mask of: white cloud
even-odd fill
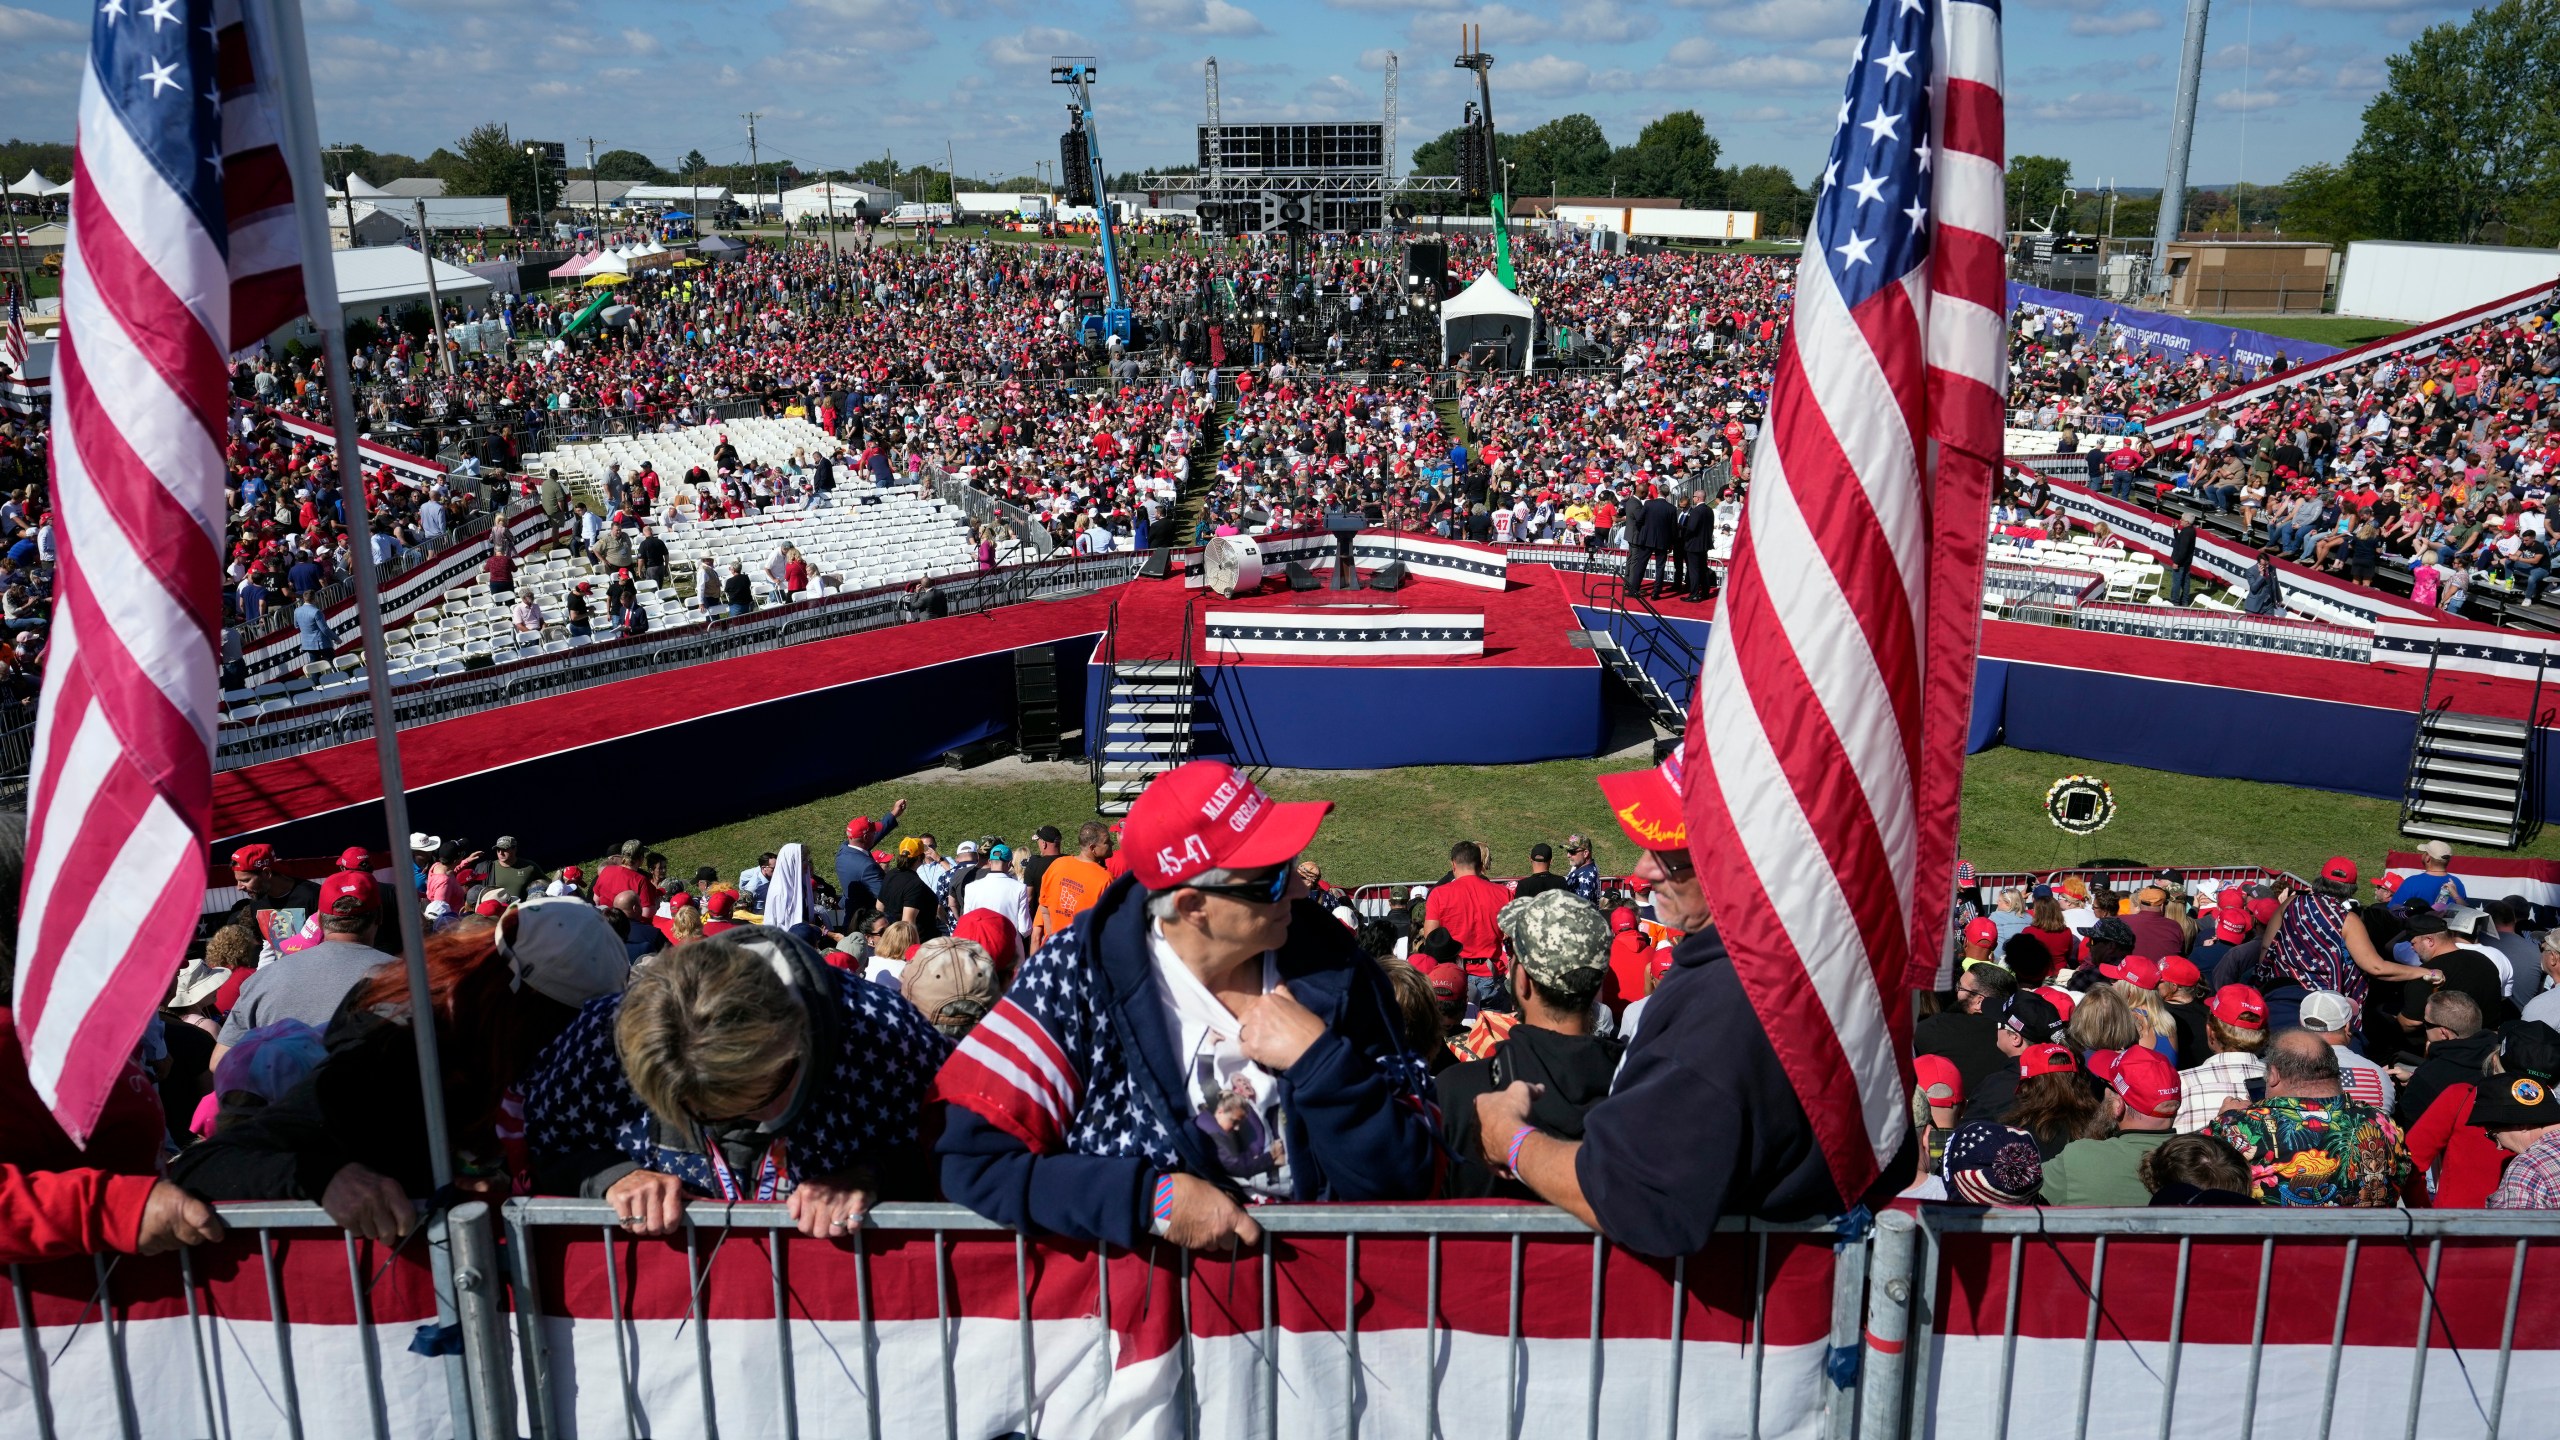
[[[663,52],[663,44],[659,37],[653,32],[635,28],[625,28],[619,34],[632,55],[639,56],[654,56]]]
[[[2155,104],[2139,97],[2112,92],[2076,92],[2062,98],[2033,105],[2028,112],[2033,119],[2049,123],[2064,124],[2135,119],[2155,114],[2158,108]]]
[[[792,42],[804,45],[812,35],[822,34],[842,39],[849,46],[856,45],[876,58],[883,54],[899,54],[932,46],[935,37],[915,0],[795,0],[795,4],[770,16],[773,25]]]
[[[1777,40],[1802,40],[1857,35],[1864,7],[1855,0],[1700,0],[1706,12],[1702,21],[1708,30],[1718,33]]]
[[[1629,9],[1618,0],[1574,0],[1565,7],[1558,26],[1559,36],[1570,41],[1595,44],[1620,44],[1650,36],[1658,27],[1658,20],[1648,11]]]
[[[2241,90],[2236,88],[2217,93],[2213,98],[2214,107],[2219,110],[2237,113],[2257,112],[2280,107],[2287,103],[2286,97],[2278,92],[2262,90]]]
[[[1056,27],[1031,27],[1015,34],[990,36],[980,47],[981,56],[991,66],[1000,68],[1045,67],[1054,55],[1087,55],[1096,53],[1094,42],[1078,32]]]
[[[1128,0],[1131,19],[1143,28],[1193,35],[1246,36],[1264,34],[1266,27],[1254,13],[1226,0]]]
[[[1790,53],[1731,53],[1705,39],[1692,37],[1675,44],[1667,54],[1665,63],[1650,68],[1642,83],[1649,89],[1728,88],[1747,91],[1830,89],[1836,91],[1842,82],[1844,65],[1832,58]]]
[[[66,19],[15,7],[0,5],[0,41],[24,43],[82,40],[87,32],[85,27]]]
[[[2441,0],[2294,0],[2295,7],[2310,10],[2326,10],[2371,13],[2389,13],[2427,11],[2452,11],[2468,7],[2450,5]]]
[[[1416,46],[1444,47],[1455,53],[1459,26],[1479,26],[1505,45],[1529,44],[1544,40],[1557,33],[1557,26],[1544,15],[1497,3],[1471,7],[1462,11],[1417,15],[1408,27],[1408,37]]]
[[[1591,67],[1581,61],[1568,60],[1550,53],[1542,55],[1518,65],[1498,68],[1499,86],[1503,90],[1526,94],[1554,94],[1584,90],[1592,79]]]
[[[2160,28],[2166,23],[2158,10],[2141,8],[2110,14],[2083,14],[2074,16],[2068,27],[2069,33],[2079,36],[2098,37],[2115,37]]]

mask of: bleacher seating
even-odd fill
[[[673,504],[679,497],[671,491],[691,467],[713,472],[715,449],[724,435],[746,465],[784,464],[797,453],[810,458],[842,448],[822,428],[802,418],[771,419],[751,417],[638,436],[611,436],[525,457],[526,470],[538,476],[551,469],[559,470],[565,482],[585,493],[597,494],[606,466],[618,463],[626,476],[636,471],[641,461],[648,460],[671,489],[662,493],[662,503]]]
[[[839,490],[835,505],[813,510],[775,510],[760,516],[705,521],[673,516],[661,532],[669,548],[671,577],[689,585],[698,558],[708,554],[723,576],[738,562],[763,595],[769,587],[764,567],[778,545],[796,545],[810,569],[815,593],[851,592],[974,570],[977,561],[965,515],[956,508],[913,487],[861,492],[858,500]]]

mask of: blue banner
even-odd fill
[[[2008,288],[2013,321],[2023,305],[2066,312],[2080,318],[2082,335],[2090,336],[2102,322],[2119,328],[2129,347],[2181,358],[2197,353],[2230,363],[2242,378],[2255,378],[2267,371],[2281,354],[2297,367],[2342,353],[2336,347],[2254,331],[2012,282]]]

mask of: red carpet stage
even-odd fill
[[[1542,565],[1512,564],[1503,588],[1420,577],[1393,591],[1291,591],[1275,576],[1259,590],[1227,600],[1202,590],[1141,581],[1121,589],[1115,659],[1123,663],[1175,659],[1187,613],[1208,714],[1193,726],[1194,753],[1247,763],[1314,769],[1366,769],[1421,764],[1499,764],[1598,754],[1608,731],[1603,669],[1595,655],[1572,642],[1579,581]],[[1205,636],[1205,616],[1212,611],[1285,619],[1347,614],[1482,615],[1484,649],[1477,656],[1213,654]],[[1098,652],[1085,703],[1089,733],[1100,733],[1109,689]],[[1388,609],[1343,611],[1344,604]]]
[[[1498,589],[1488,584],[1503,552],[1477,546],[1489,573],[1459,579],[1417,576],[1399,591],[1290,591],[1276,582],[1235,601],[1176,580],[1134,581],[1092,595],[886,628],[678,668],[411,727],[402,736],[410,803],[419,828],[446,834],[510,828],[540,854],[591,854],[630,834],[669,834],[733,821],[929,766],[949,750],[1011,732],[1017,658],[1044,648],[1055,661],[1062,710],[1099,736],[1112,682],[1099,660],[1164,661],[1182,654],[1185,616],[1205,704],[1192,720],[1193,753],[1296,768],[1350,770],[1421,764],[1499,764],[1598,754],[1609,736],[1609,672],[1574,633],[1606,625],[1603,577],[1513,558]],[[2427,657],[2398,651],[2367,663],[1991,620],[1984,625],[1972,747],[1999,743],[2160,769],[2397,796],[2426,675]],[[253,835],[307,855],[379,839],[374,747],[368,738],[217,775],[217,851]],[[1201,631],[1207,612],[1317,617],[1341,602],[1397,608],[1359,614],[1482,615],[1481,655],[1212,655]],[[2533,697],[2535,638],[2449,626],[2431,700],[2467,711],[2521,716]],[[1653,599],[1661,624],[1702,650],[1715,607]],[[2540,767],[2546,807],[2560,806],[2560,767]],[[1656,674],[1675,697],[1686,697],[1693,676]],[[1097,647],[1117,602],[1119,634],[1109,653]],[[1662,646],[1645,658],[1658,670],[1676,650]]]

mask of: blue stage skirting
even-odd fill
[[[530,854],[554,865],[597,854],[633,835],[652,841],[736,821],[928,768],[949,750],[1010,731],[1014,717],[1013,655],[1002,651],[779,698],[592,745],[565,750],[407,792],[412,823],[422,830],[488,842],[488,825],[504,823]],[[349,844],[381,844],[381,808],[367,803],[260,831],[258,836],[292,855],[331,854]],[[1093,636],[1058,641],[1062,709],[1081,709]],[[832,876],[832,842],[810,856],[822,875]],[[776,833],[767,845],[796,837]]]
[[[1602,670],[1596,666],[1566,667],[1235,665],[1202,667],[1210,704],[1197,736],[1198,754],[1247,764],[1326,770],[1446,764],[1507,764],[1599,754],[1607,734]],[[1087,681],[1087,735],[1101,734],[1109,680],[1097,665]]]
[[[2406,711],[2167,680],[2098,670],[1986,659],[1979,661],[1967,752],[1979,752],[1996,744],[2199,776],[2253,780],[2391,799],[2401,796],[2415,717]],[[1702,653],[1713,626],[1706,622],[1663,617]],[[2545,809],[2560,807],[2560,779],[2543,766]],[[1579,622],[1595,629],[1604,625],[1603,612],[1576,606]]]

